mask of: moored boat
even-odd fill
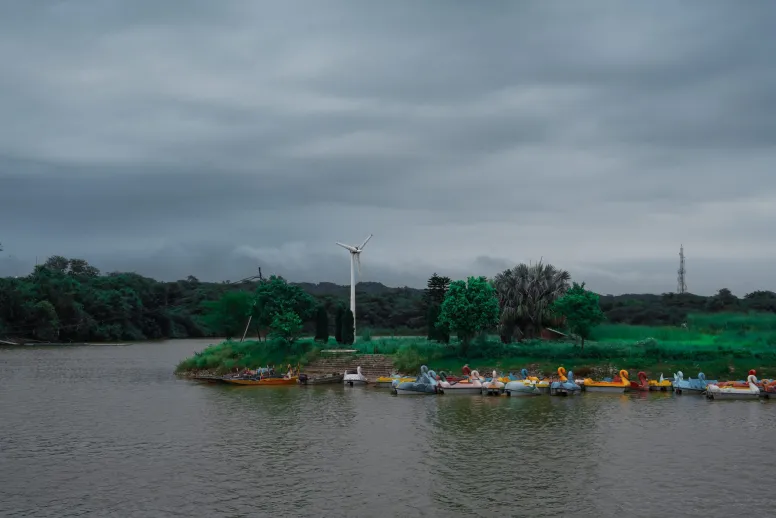
[[[705,393],[709,384],[716,384],[717,380],[707,381],[703,372],[699,372],[697,379],[688,378],[687,380],[683,379],[683,371],[679,371],[674,374],[673,387],[674,392],[679,395],[701,395]]]
[[[361,368],[359,365],[355,371],[349,370],[344,373],[343,379],[343,383],[351,387],[358,386],[362,386],[368,384],[368,380],[362,373]]]
[[[571,396],[581,394],[581,387],[574,382],[574,376],[572,371],[567,372],[563,366],[558,368],[559,381],[555,381],[550,384],[550,395],[559,396]]]
[[[334,384],[338,384],[343,382],[344,376],[343,374],[336,373],[326,374],[326,375],[310,377],[306,374],[300,374],[298,378],[298,383],[301,385],[313,385]]]
[[[284,377],[282,378],[269,378],[253,379],[237,378],[224,380],[228,383],[239,385],[264,386],[296,385],[298,378],[296,375],[289,378]]]
[[[772,380],[762,380],[760,392],[760,396],[768,399],[772,398],[776,398],[776,380]]]
[[[593,392],[616,393],[624,393],[630,386],[630,382],[628,378],[628,372],[625,370],[620,370],[618,375],[611,381],[595,381],[589,378],[586,378],[583,383],[585,391]]]
[[[237,385],[260,386],[270,386],[293,385],[297,384],[298,380],[298,367],[295,374],[295,370],[288,364],[288,372],[284,375],[274,375],[274,369],[266,368],[257,368],[254,375],[249,370],[247,375],[241,375],[223,378],[224,382]]]
[[[445,395],[480,395],[482,391],[482,384],[479,379],[479,374],[476,370],[471,372],[471,378],[467,378],[456,381],[451,381],[446,376],[444,372],[441,372],[437,379],[440,388]]]
[[[541,395],[543,393],[535,387],[536,381],[531,379],[528,375],[527,369],[522,369],[520,375],[509,374],[510,381],[505,384],[504,391],[506,395],[512,397]]]
[[[645,372],[641,371],[637,375],[639,380],[638,382],[634,381],[630,381],[630,389],[636,391],[650,391],[649,381]]]
[[[504,389],[506,383],[500,381],[496,371],[494,370],[492,374],[491,378],[484,383],[482,383],[482,394],[487,395],[500,395]]]
[[[659,380],[649,380],[649,391],[670,391],[672,388],[672,384],[670,380],[664,378],[661,372]]]
[[[721,386],[717,384],[710,384],[707,386],[706,393],[707,398],[715,400],[724,399],[757,399],[760,395],[760,390],[757,384],[758,382],[753,369],[747,377],[747,382],[748,386],[745,388],[738,386],[729,385],[725,386]]]
[[[435,379],[436,375],[433,371],[429,371],[427,366],[423,365],[420,373],[416,380],[411,382],[404,382],[398,383],[394,382],[394,392],[398,395],[433,395],[441,392]]]

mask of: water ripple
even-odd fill
[[[453,513],[547,516],[569,513],[581,516],[626,514],[630,516],[770,514],[772,505],[762,486],[762,473],[768,473],[775,448],[766,435],[776,422],[776,402],[709,402],[699,397],[658,394],[609,395],[589,394],[575,398],[394,397],[383,391],[343,387],[269,388],[207,386],[175,379],[169,372],[178,359],[203,346],[201,342],[182,341],[115,347],[0,349],[0,509],[6,517],[132,516],[281,516],[448,516]]]

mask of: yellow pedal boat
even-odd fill
[[[585,391],[594,392],[619,393],[624,393],[630,386],[630,382],[628,378],[628,372],[625,370],[619,370],[619,377],[615,377],[613,381],[595,381],[589,378],[584,379],[583,384]]]
[[[664,378],[662,372],[659,379],[660,380],[649,380],[648,385],[649,383],[649,391],[672,391],[672,382]]]

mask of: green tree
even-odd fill
[[[325,306],[321,305],[318,308],[316,316],[316,329],[315,340],[323,343],[327,343],[329,338],[329,320],[328,313]]]
[[[48,341],[54,341],[58,339],[58,334],[59,320],[54,306],[49,301],[40,301],[32,305],[30,312],[32,318],[31,321],[34,327],[34,334],[37,339]]]
[[[565,318],[566,327],[581,339],[581,349],[584,349],[585,340],[589,338],[593,328],[605,320],[605,316],[600,307],[598,294],[585,289],[585,283],[579,284],[575,282],[567,292],[552,304],[552,311],[559,316]]]
[[[429,306],[439,306],[443,303],[445,295],[450,285],[451,281],[450,277],[440,276],[435,272],[428,280],[424,295]]]
[[[70,260],[62,256],[55,255],[50,257],[44,262],[43,267],[48,269],[62,273],[66,273],[69,267]]]
[[[436,340],[438,332],[437,327],[439,314],[440,312],[440,307],[436,305],[433,305],[428,307],[426,320],[427,322],[427,340]]]
[[[438,318],[441,310],[441,306],[451,283],[451,279],[434,273],[427,281],[427,287],[424,291],[424,297],[427,308],[426,313],[427,339],[444,343],[448,343],[450,338],[450,333],[448,327],[444,324],[439,322]]]
[[[355,342],[354,329],[354,316],[352,311],[348,308],[343,312],[342,323],[342,343],[346,345],[351,345]]]
[[[441,311],[438,320],[456,334],[460,342],[461,353],[464,357],[467,355],[470,342],[477,334],[481,333],[498,324],[499,314],[499,304],[493,288],[485,277],[469,277],[467,281],[456,281],[451,283],[441,307]]]
[[[450,340],[450,331],[448,325],[440,321],[439,317],[441,310],[441,305],[433,305],[428,308],[426,317],[427,325],[427,339],[447,344]]]
[[[511,341],[517,331],[521,338],[533,338],[539,335],[543,327],[551,323],[557,325],[554,321],[555,316],[550,309],[554,301],[563,295],[569,287],[570,275],[567,271],[558,269],[550,264],[540,262],[533,265],[520,264],[497,274],[493,281],[498,297],[500,309],[500,334],[504,342]]]
[[[224,336],[228,339],[242,335],[247,324],[247,320],[252,314],[254,307],[254,297],[248,292],[239,291],[225,293],[218,301],[207,301],[202,304],[206,310],[203,320],[207,327],[216,334]]]
[[[335,315],[335,339],[338,344],[343,344],[343,330],[342,325],[343,323],[344,309],[342,306],[338,306]]]
[[[269,328],[277,315],[290,311],[295,313],[303,322],[309,320],[315,308],[315,300],[300,287],[289,284],[282,277],[273,275],[267,280],[259,283],[256,292],[256,307],[254,311],[254,317],[262,328]]]
[[[82,259],[69,259],[69,269],[68,274],[77,277],[82,277],[95,278],[99,276],[101,272],[96,267],[89,265],[87,261]]]
[[[303,327],[303,323],[300,317],[294,311],[285,311],[276,314],[273,318],[270,327],[271,335],[275,338],[281,340],[290,346],[298,339],[301,334]]]

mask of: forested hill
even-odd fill
[[[61,342],[135,340],[175,337],[204,337],[214,335],[203,321],[204,302],[218,300],[227,292],[236,290],[254,292],[259,279],[218,283],[201,282],[193,277],[173,282],[161,282],[133,273],[101,273],[85,261],[54,256],[23,278],[0,278],[0,338],[22,338]],[[723,289],[713,297],[689,295],[635,295],[601,296],[601,305],[609,321],[643,325],[681,324],[688,313],[754,310],[776,312],[776,293],[760,290],[740,299]],[[374,333],[425,334],[425,317],[424,290],[387,287],[379,283],[366,282],[357,284],[357,316],[360,329],[370,328]],[[348,305],[350,287],[327,283],[298,283],[333,315],[338,304]]]

